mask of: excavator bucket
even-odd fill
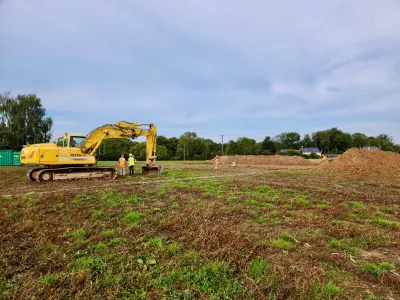
[[[156,175],[160,174],[164,171],[164,167],[162,166],[143,166],[142,169],[142,174],[145,175]]]

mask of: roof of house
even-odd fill
[[[363,146],[362,149],[365,150],[377,150],[380,149],[376,146]]]
[[[322,152],[317,148],[303,148],[302,147],[301,152],[313,152],[317,153],[318,152]]]

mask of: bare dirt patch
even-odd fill
[[[220,156],[221,163],[226,163],[230,164],[235,161],[237,164],[244,165],[250,165],[248,166],[257,165],[273,165],[277,166],[278,165],[282,166],[293,165],[311,165],[313,163],[304,158],[299,156],[291,156],[269,155],[235,155],[233,156]]]

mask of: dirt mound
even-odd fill
[[[381,174],[386,173],[393,173],[400,172],[400,154],[392,152],[360,150],[356,148],[352,148],[336,158],[327,160],[322,163],[318,166],[318,170],[338,172],[367,173],[377,173]]]
[[[230,164],[234,161],[238,164],[245,165],[311,165],[312,163],[306,159],[302,157],[298,156],[291,156],[269,155],[236,155],[232,156],[221,156],[220,159],[221,163],[225,163]]]

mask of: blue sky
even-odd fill
[[[273,136],[285,131],[296,131],[302,134],[335,127],[350,132],[364,132],[371,136],[386,132],[400,143],[400,0],[348,0],[322,1],[318,0],[252,1],[160,1],[105,0],[65,1],[43,0],[0,0],[0,92],[10,91],[15,95],[19,93],[34,93],[38,95],[47,111],[54,119],[54,135],[66,132],[87,132],[100,125],[121,120],[157,124],[160,134],[167,136],[178,136],[186,131],[195,131],[200,136],[219,140],[219,135],[224,134],[226,140],[246,136],[260,141],[267,135]]]

